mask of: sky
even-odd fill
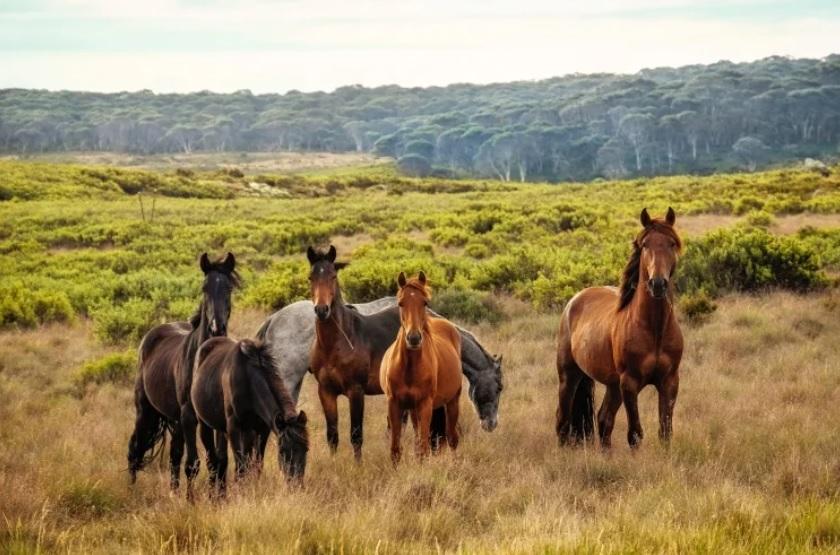
[[[817,58],[840,52],[840,0],[740,0],[697,2],[681,0],[373,0],[274,0],[0,0],[0,88],[15,87],[113,92],[150,89],[156,92],[231,91],[249,88],[253,93],[328,90],[349,84],[421,86],[542,79],[565,74],[603,72],[632,73],[647,67],[675,66],[723,60],[749,61],[772,55]]]

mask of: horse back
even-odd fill
[[[617,288],[607,287],[591,287],[583,290],[573,297],[567,304],[562,315],[558,340],[558,361],[560,365],[574,363],[585,373],[594,379],[603,383],[612,383],[618,379],[613,356],[612,332],[617,315],[619,296]]]

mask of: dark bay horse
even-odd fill
[[[659,398],[660,439],[667,442],[672,434],[672,419],[679,386],[679,366],[683,351],[683,337],[674,313],[672,278],[681,248],[681,240],[674,227],[676,215],[670,207],[664,219],[652,219],[645,208],[641,214],[642,230],[633,241],[633,252],[624,270],[620,288],[594,287],[585,289],[572,298],[564,309],[558,333],[557,367],[559,378],[559,400],[556,417],[556,431],[561,444],[584,439],[593,436],[593,396],[594,380],[606,385],[606,394],[598,413],[598,432],[602,446],[609,447],[616,413],[623,402],[628,416],[628,443],[635,448],[643,437],[637,402],[638,392],[649,383],[657,387]]]
[[[346,265],[335,262],[336,250],[332,245],[327,252],[319,252],[309,246],[307,254],[311,269],[309,279],[316,318],[315,337],[311,348],[309,368],[318,382],[318,394],[325,415],[327,442],[334,453],[338,444],[338,423],[337,396],[347,395],[350,406],[350,437],[357,460],[361,458],[365,395],[383,394],[379,381],[379,370],[382,356],[394,339],[396,331],[399,327],[399,312],[395,307],[370,315],[363,315],[343,302],[336,272]]]
[[[308,447],[307,419],[304,411],[299,413],[281,378],[274,371],[274,364],[269,351],[261,341],[244,340],[236,341],[226,337],[216,337],[202,344],[197,354],[191,392],[192,404],[200,424],[200,435],[207,454],[207,463],[211,484],[224,493],[226,478],[228,441],[233,447],[237,477],[242,476],[251,462],[260,468],[262,455],[268,435],[273,431],[278,435],[278,462],[288,481],[295,483],[302,481],[305,470]],[[251,455],[257,458],[249,462]]]
[[[407,280],[403,272],[398,275],[399,292],[397,296],[401,323],[400,331],[382,359],[380,371],[380,384],[388,399],[388,419],[391,435],[391,457],[394,464],[400,460],[402,417],[406,410],[410,413],[416,437],[418,454],[424,458],[430,451],[430,426],[434,409],[445,407],[446,438],[452,450],[457,448],[459,438],[457,428],[461,387],[461,336],[457,328],[446,319],[430,317],[426,309],[431,298],[425,274],[421,271],[417,278]]]
[[[183,422],[195,422],[190,399],[191,378],[195,356],[199,346],[209,337],[225,335],[231,308],[231,294],[239,282],[233,254],[229,252],[223,260],[212,263],[205,252],[200,258],[200,267],[204,275],[203,298],[197,311],[188,322],[165,323],[152,329],[142,338],[139,349],[139,370],[135,387],[136,422],[134,431],[129,441],[128,456],[129,470],[132,483],[136,482],[136,475],[154,456],[148,454],[163,438],[166,428],[171,432],[170,463],[171,477],[170,484],[173,491],[179,487],[181,461],[185,443]],[[188,452],[185,473],[194,476],[198,471],[198,455],[194,448]],[[194,437],[187,445],[195,445]]]

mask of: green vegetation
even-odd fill
[[[0,90],[0,151],[24,154],[75,150],[132,153],[174,153],[246,151],[305,151],[373,153],[394,158],[406,175],[470,175],[502,180],[555,181],[721,171],[756,168],[811,157],[837,159],[840,136],[840,55],[834,54],[820,60],[772,57],[749,63],[720,62],[709,65],[646,69],[632,75],[570,75],[541,81],[421,88],[347,86],[330,92],[253,95],[246,90],[230,93],[155,94],[150,91],[108,94],[14,89]]]
[[[247,179],[230,170],[210,172],[183,170],[169,173],[0,161],[0,190],[14,191],[13,200],[0,203],[0,262],[5,271],[0,286],[0,325],[22,327],[80,317],[91,318],[95,334],[106,343],[135,343],[151,325],[169,319],[185,319],[196,307],[201,277],[196,260],[200,253],[236,252],[245,281],[235,303],[272,310],[308,295],[304,251],[307,245],[349,241],[353,249],[340,249],[339,258],[352,261],[341,277],[348,300],[363,301],[394,293],[398,271],[426,271],[433,283],[441,311],[469,322],[499,317],[488,294],[506,293],[529,302],[540,309],[559,307],[578,290],[589,285],[615,284],[628,256],[630,240],[638,230],[638,211],[645,205],[658,214],[673,205],[680,220],[703,214],[746,215],[740,225],[689,238],[678,274],[680,291],[688,295],[702,290],[715,297],[728,291],[752,291],[776,286],[800,291],[822,286],[840,270],[840,230],[808,227],[806,214],[840,214],[840,177],[836,172],[826,177],[809,171],[782,170],[751,175],[724,175],[704,178],[680,177],[564,185],[519,185],[398,177],[387,167],[329,176],[260,176],[271,190],[263,193],[247,187]],[[775,220],[797,212],[806,226],[794,235],[780,236],[769,231]],[[178,183],[176,198],[165,183]],[[143,191],[144,202],[132,193]]]
[[[76,376],[77,383],[83,386],[90,384],[115,383],[126,383],[131,381],[136,374],[137,362],[137,353],[133,350],[109,354],[99,359],[85,363]]]

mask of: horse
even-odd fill
[[[431,298],[425,274],[421,271],[417,278],[407,279],[402,271],[398,277],[399,291],[397,295],[401,325],[398,336],[385,353],[380,368],[380,384],[388,399],[388,421],[391,433],[391,457],[394,464],[400,461],[402,417],[405,411],[409,411],[416,437],[418,451],[421,457],[428,455],[430,448],[430,427],[433,409],[443,407],[445,412],[446,438],[450,447],[456,450],[459,440],[457,426],[461,388],[461,336],[456,327],[446,319],[430,317],[426,309]]]
[[[269,347],[276,365],[275,370],[283,379],[293,399],[297,402],[304,377],[308,372],[310,350],[315,337],[315,322],[314,305],[311,300],[301,300],[286,306],[268,317],[256,333],[257,338],[263,340]],[[490,355],[469,330],[458,327],[461,337],[462,370],[468,381],[468,395],[479,418],[482,429],[488,432],[494,431],[498,423],[498,409],[503,385],[501,365],[503,356]],[[346,305],[364,315],[368,315],[397,306],[396,297],[390,296],[366,303]],[[432,435],[439,438],[445,436],[445,415],[442,408],[434,412],[432,423]],[[388,333],[395,338],[400,328],[396,327]],[[430,316],[439,317],[434,311],[428,309]]]
[[[185,439],[183,423],[191,424],[195,419],[190,400],[190,389],[194,358],[199,346],[208,338],[226,335],[231,308],[231,293],[239,284],[239,277],[235,270],[235,257],[229,252],[223,260],[211,262],[205,252],[200,258],[199,264],[204,276],[202,300],[198,309],[188,322],[166,323],[153,328],[142,338],[138,351],[138,373],[135,384],[135,402],[136,416],[135,427],[129,442],[128,459],[131,483],[136,483],[136,473],[141,470],[155,457],[154,447],[162,441],[167,428],[171,436],[170,459],[170,486],[173,491],[179,488],[181,462],[184,452]],[[197,475],[198,470],[198,455],[194,448],[187,452],[185,471],[188,477]],[[187,438],[187,446],[195,444],[194,438]]]
[[[191,399],[200,427],[200,436],[206,451],[211,487],[223,493],[225,489],[228,457],[227,446],[231,442],[234,453],[236,476],[240,479],[252,462],[258,471],[261,467],[263,451],[270,432],[274,431],[278,437],[278,462],[288,481],[294,484],[302,483],[305,470],[308,448],[307,418],[304,411],[297,412],[295,405],[282,380],[274,371],[274,363],[268,348],[261,342],[248,339],[236,341],[226,337],[215,337],[203,343],[197,353],[191,393]]]
[[[616,413],[623,402],[628,418],[628,444],[635,449],[643,438],[637,402],[639,391],[649,383],[657,388],[659,401],[659,437],[663,443],[668,443],[672,435],[673,412],[679,388],[679,367],[683,352],[683,337],[674,312],[672,279],[683,243],[674,227],[676,215],[670,207],[664,219],[652,219],[645,208],[639,217],[643,228],[634,239],[632,254],[623,272],[620,287],[592,287],[579,292],[565,306],[559,328],[556,364],[559,377],[559,400],[556,415],[556,433],[561,444],[574,443],[592,437],[594,429],[593,400],[594,380],[606,385],[606,394],[598,413],[598,433],[602,447],[609,448]]]
[[[393,331],[399,328],[399,312],[395,309],[387,309],[371,315],[363,315],[346,305],[343,301],[336,273],[347,264],[335,262],[337,250],[332,245],[327,252],[319,252],[309,246],[307,254],[311,269],[309,277],[311,294],[316,317],[315,337],[310,350],[309,367],[318,382],[318,393],[326,421],[326,435],[331,452],[335,453],[338,445],[338,422],[337,397],[342,394],[348,398],[350,406],[350,437],[356,459],[360,460],[362,455],[364,408],[365,395],[383,394],[378,378],[380,362],[384,353],[393,340]]]

